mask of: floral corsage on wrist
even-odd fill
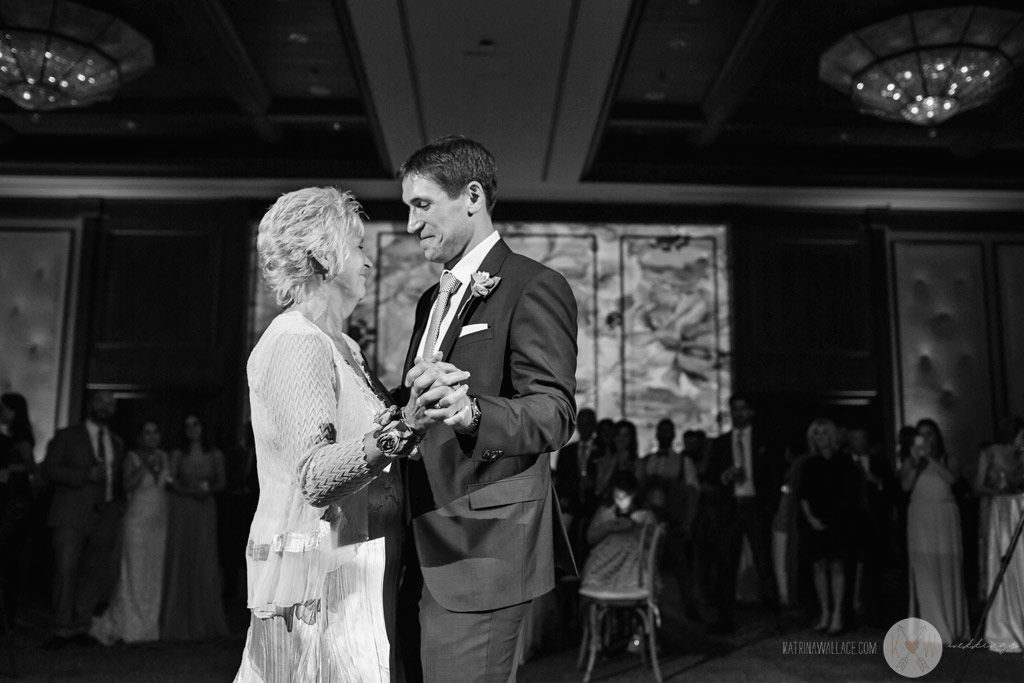
[[[472,274],[472,281],[470,286],[471,296],[475,298],[486,298],[498,285],[502,278],[499,276],[491,277],[489,272],[483,271],[478,271]]]
[[[407,457],[414,453],[418,444],[422,440],[422,436],[411,429],[405,421],[399,406],[390,406],[382,411],[374,418],[374,422],[380,426],[374,432],[377,449],[387,458]]]

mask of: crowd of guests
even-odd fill
[[[33,453],[35,444],[26,402],[20,394],[4,394],[0,400],[0,540],[2,612],[13,625],[25,576],[47,571],[35,563],[43,557],[52,572],[53,636],[42,647],[57,650],[68,645],[165,640],[192,641],[229,635],[223,597],[244,586],[243,564],[246,531],[258,493],[251,437],[243,440],[233,458],[245,470],[229,478],[224,455],[196,412],[185,416],[173,448],[165,449],[160,423],[146,419],[126,442],[111,425],[118,405],[111,391],[95,391],[87,397],[87,416],[81,423],[58,430],[47,445],[44,458],[37,468]],[[50,553],[38,549],[48,535]]]
[[[999,501],[1024,500],[1024,464],[1024,422],[1017,417],[1002,421],[995,444],[983,445],[974,477],[966,480],[958,455],[947,452],[939,424],[928,418],[900,429],[899,445],[888,456],[860,426],[841,426],[829,418],[815,419],[807,426],[804,443],[786,444],[757,420],[750,398],[736,394],[729,401],[732,429],[712,440],[701,430],[684,431],[681,452],[673,449],[677,430],[669,417],[655,425],[655,450],[640,457],[635,424],[598,418],[590,408],[579,411],[577,436],[554,459],[556,489],[585,585],[614,582],[639,525],[659,521],[667,530],[661,569],[664,576],[674,577],[683,616],[713,633],[731,633],[736,627],[737,582],[742,563],[763,607],[774,614],[807,612],[814,630],[834,636],[859,623],[888,628],[896,619],[914,615],[932,623],[947,643],[970,638],[964,544],[980,542],[980,582],[974,606],[985,601],[1018,517]],[[1007,572],[1008,589],[998,592],[985,632],[1005,651],[1024,647],[1024,616],[1015,582],[1024,580],[1024,559]],[[961,509],[980,500],[980,525],[964,525]],[[893,584],[905,587],[894,595]]]

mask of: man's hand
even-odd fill
[[[449,419],[460,412],[469,413],[466,395],[467,387],[461,383],[469,379],[470,374],[449,363],[440,360],[440,354],[435,354],[430,360],[419,359],[406,375],[406,385],[410,387],[410,398],[404,410],[404,414],[407,424],[418,432],[426,431],[438,423],[443,421],[452,426],[456,419],[449,423]],[[465,419],[468,424],[469,415]]]

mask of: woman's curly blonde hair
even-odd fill
[[[300,302],[309,285],[318,274],[313,259],[325,268],[327,280],[339,274],[351,248],[362,239],[364,231],[362,209],[351,192],[342,192],[332,187],[310,187],[283,194],[270,208],[261,220],[258,231],[257,246],[260,267],[265,280],[275,295],[278,304],[285,306]]]

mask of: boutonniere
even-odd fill
[[[483,271],[478,271],[472,275],[472,281],[470,286],[471,296],[474,298],[486,298],[498,285],[502,278],[499,276],[491,277],[489,272]]]

